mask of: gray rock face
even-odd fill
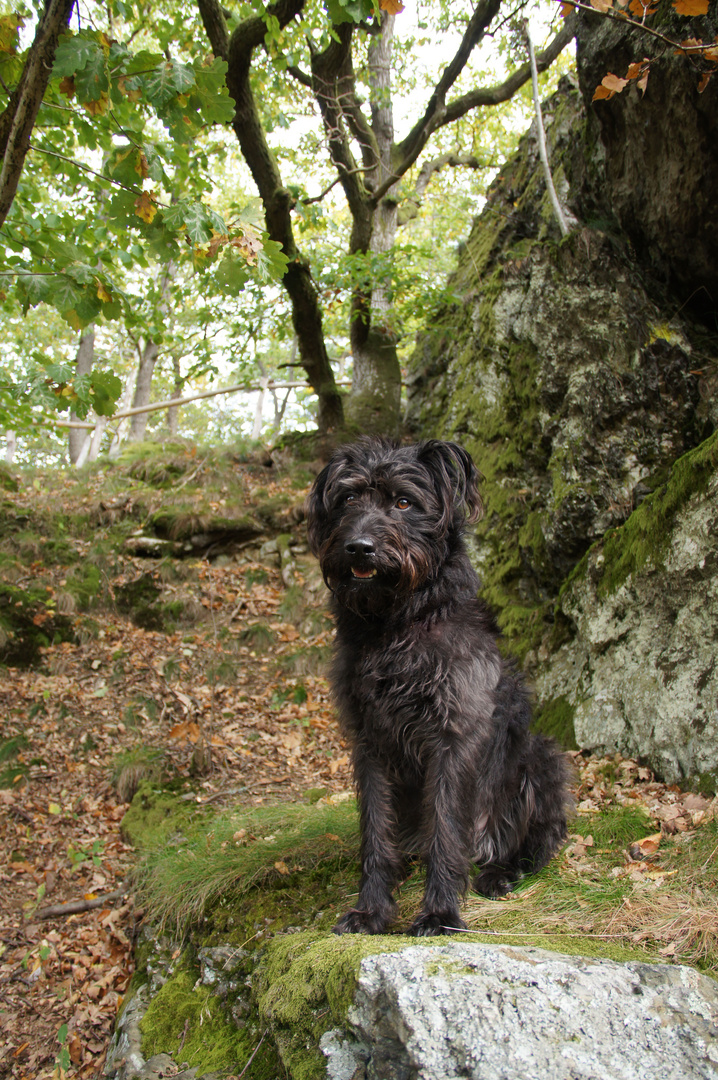
[[[687,1080],[712,1080],[718,1076],[718,985],[689,968],[571,957],[538,949],[460,943],[433,947],[412,947],[397,953],[375,955],[362,961],[354,1005],[349,1011],[347,1028],[330,1031],[321,1040],[330,1080],[523,1080]]]
[[[663,301],[638,271],[630,247],[595,218],[588,218],[583,199],[587,174],[603,168],[600,147],[586,141],[587,116],[578,91],[568,78],[544,109],[555,177],[565,202],[582,220],[564,242],[546,208],[534,126],[488,192],[487,205],[471,231],[450,286],[459,300],[444,307],[421,334],[407,374],[408,423],[420,434],[455,439],[471,452],[484,478],[481,486],[486,512],[476,531],[476,555],[485,597],[495,610],[512,649],[522,657],[538,646],[550,623],[559,587],[590,546],[610,529],[622,525],[674,460],[710,435],[718,419],[711,382],[718,342],[677,314],[680,304]]]
[[[612,591],[602,593],[611,557],[600,544],[589,553],[584,571],[573,580],[560,600],[561,611],[572,621],[576,634],[549,659],[536,681],[537,695],[544,702],[563,698],[574,710],[573,722],[578,745],[599,752],[616,751],[646,761],[664,780],[679,782],[707,775],[712,788],[718,779],[718,674],[714,644],[718,635],[718,478],[715,474],[705,490],[689,499],[677,517],[658,565],[650,560]]]

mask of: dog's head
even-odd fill
[[[362,437],[358,442],[339,448],[313,485],[307,504],[308,536],[312,550],[319,558],[326,583],[342,605],[360,614],[380,614],[433,578],[450,553],[467,520],[477,520],[481,512],[477,472],[468,453],[455,444],[433,440],[411,446],[401,446],[386,440]]]

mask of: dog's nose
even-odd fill
[[[370,539],[366,537],[359,537],[346,542],[345,545],[345,552],[350,555],[359,555],[368,556],[375,553],[375,549],[374,542]]]

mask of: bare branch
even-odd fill
[[[527,62],[503,82],[492,87],[478,88],[450,102],[447,106],[445,115],[439,127],[453,122],[475,108],[496,105],[511,99],[516,93],[531,77],[531,65]],[[544,50],[536,54],[536,65],[539,73],[547,70],[564,49],[574,39],[577,28],[577,18],[572,15],[567,18],[558,33]]]
[[[530,33],[528,22],[524,20],[523,29],[528,49],[531,67],[533,100],[537,124],[537,131],[540,157],[549,198],[557,220],[562,237],[568,236],[569,230],[553,181],[548,155],[545,132],[538,88],[537,69],[533,44]]]
[[[452,153],[446,153],[424,163],[420,170],[414,192],[407,199],[407,203],[403,205],[399,213],[398,225],[402,226],[417,217],[421,202],[426,190],[434,175],[446,167],[462,167],[474,169],[489,168],[495,162],[483,160],[472,155],[459,155]]]
[[[378,202],[395,182],[405,174],[420,154],[433,131],[454,122],[475,108],[496,105],[508,100],[531,78],[531,65],[527,62],[502,83],[488,88],[479,88],[464,95],[444,106],[443,110],[434,114],[433,125],[423,133],[419,132],[419,137],[406,156],[400,158],[393,177],[373,193],[373,201]],[[576,17],[572,15],[567,19],[559,32],[546,49],[535,55],[539,73],[546,70],[575,36],[577,23]],[[399,152],[406,147],[412,133],[398,147]]]
[[[460,45],[453,59],[445,69],[427,105],[423,116],[397,148],[397,156],[405,167],[398,175],[402,175],[414,162],[443,117],[446,106],[446,96],[466,65],[475,46],[481,41],[500,6],[501,0],[480,0],[475,9]]]

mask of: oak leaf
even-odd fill
[[[380,8],[388,13],[393,15],[400,14],[404,9],[404,3],[400,0],[380,0]]]

